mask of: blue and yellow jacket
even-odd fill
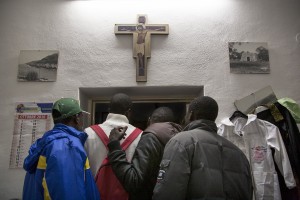
[[[25,178],[23,190],[23,200],[41,200],[45,199],[60,200],[99,200],[100,196],[91,173],[88,159],[83,146],[87,138],[87,134],[79,131],[72,127],[61,124],[56,124],[53,129],[47,132],[30,147],[29,154],[25,159],[23,167],[27,172]]]

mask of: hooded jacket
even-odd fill
[[[29,154],[25,159],[23,167],[27,171],[25,178],[23,190],[23,200],[41,200],[45,199],[60,200],[65,200],[69,199],[76,200],[96,200],[100,199],[99,194],[90,170],[89,163],[86,153],[85,153],[83,145],[87,138],[87,134],[79,131],[72,127],[61,124],[56,124],[53,129],[47,132],[30,147]]]
[[[179,133],[175,136],[167,143],[161,163],[156,185],[154,191],[153,200],[160,200],[170,199],[175,200],[199,199],[237,200],[252,200],[252,183],[249,163],[246,157],[240,149],[230,142],[217,134],[217,129],[216,125],[213,121],[203,120],[197,120],[192,122],[185,128],[183,132]]]
[[[181,127],[175,123],[167,122],[162,123],[155,123],[146,128],[143,133],[136,149],[131,163],[128,162],[126,156],[125,152],[121,149],[119,141],[113,141],[108,144],[109,152],[108,157],[111,164],[114,172],[117,177],[126,190],[129,194],[129,200],[148,200],[152,199],[153,190],[156,182],[156,178],[159,170],[159,164],[161,160],[166,143],[176,134],[181,131]]]

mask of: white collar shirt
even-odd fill
[[[229,118],[224,119],[218,127],[218,134],[232,142],[244,152],[250,163],[253,178],[255,195],[256,199],[262,200],[269,199],[280,200],[281,198],[278,177],[275,168],[274,161],[275,161],[280,171],[284,178],[286,186],[289,188],[295,187],[296,185],[287,153],[278,128],[274,125],[266,121],[258,119],[256,115],[250,114],[249,113],[248,118],[236,117],[231,122]],[[273,159],[271,147],[274,151],[274,160]]]

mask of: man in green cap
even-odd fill
[[[87,138],[87,134],[83,132],[83,115],[84,111],[81,109],[77,100],[70,98],[62,98],[54,103],[52,110],[52,115],[54,123],[53,129],[47,132],[30,147],[29,154],[25,159],[23,167],[27,172],[25,178],[23,190],[23,200],[30,200],[35,199],[40,200],[44,199],[61,200],[65,200],[69,199],[76,200],[96,200],[100,199],[90,168],[88,159],[84,148],[84,144]]]

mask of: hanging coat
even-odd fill
[[[286,150],[278,128],[274,125],[266,121],[258,119],[256,115],[249,114],[247,119],[240,117],[233,119],[233,122],[227,118],[223,120],[218,128],[218,134],[224,137],[232,142],[242,150],[250,162],[254,183],[254,187],[256,200],[265,200],[269,199],[276,200],[280,200],[281,196],[279,187],[278,178],[275,168],[274,160],[285,180],[285,183],[288,188],[292,188],[296,186],[295,180],[293,174]],[[273,159],[271,147],[274,151],[274,159]]]
[[[299,185],[300,177],[300,133],[295,120],[289,110],[278,102],[273,103],[275,104],[266,105],[268,109],[262,111],[257,113],[256,114],[259,119],[265,120],[275,125],[279,128],[280,133],[286,148],[293,172],[296,180],[298,179],[298,184],[296,188],[292,189],[288,189],[285,185],[284,181],[284,177],[279,174],[279,181],[281,193],[283,199],[294,200],[300,200],[300,184]],[[299,195],[297,189],[298,187]]]

